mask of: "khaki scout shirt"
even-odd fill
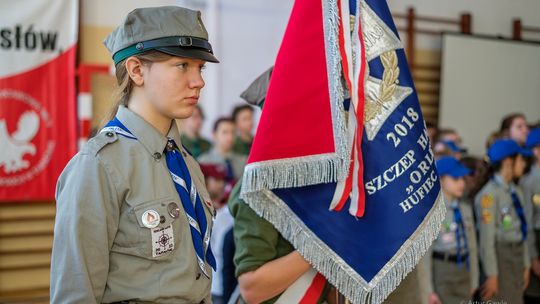
[[[479,275],[478,254],[476,236],[476,230],[474,220],[473,211],[470,203],[462,200],[455,200],[450,202],[445,198],[446,210],[446,215],[437,238],[433,243],[423,260],[428,270],[426,282],[429,293],[433,292],[432,261],[432,252],[438,252],[444,254],[453,255],[457,255],[457,241],[456,234],[457,224],[454,218],[454,209],[457,205],[461,213],[464,226],[465,226],[465,235],[467,240],[467,244],[469,263],[469,269],[471,289],[477,289],[479,282]],[[466,260],[463,258],[462,266],[466,267]],[[462,245],[465,240],[462,237],[460,241]]]
[[[538,257],[538,253],[536,245],[535,230],[540,230],[540,167],[536,164],[527,175],[523,177],[520,182],[523,192],[525,201],[523,203],[529,225],[529,229],[530,237],[528,237],[529,252],[532,259]]]
[[[211,303],[210,290],[211,280],[200,273],[188,223],[181,202],[170,175],[163,152],[168,139],[140,117],[124,107],[120,107],[116,117],[133,133],[137,140],[131,139],[111,133],[101,133],[89,141],[69,163],[58,180],[56,197],[57,201],[57,213],[51,267],[51,303],[109,303],[126,300],[149,303]],[[172,224],[174,250],[153,258],[153,245],[151,230],[143,225],[141,218],[143,213],[149,209],[157,211],[162,218],[158,227],[164,228]],[[180,148],[190,172],[192,179],[205,206],[205,211],[210,230],[214,209],[206,204],[210,200],[204,185],[204,178],[195,160]],[[181,211],[179,217],[175,218],[170,215],[167,207],[171,202],[176,203]],[[174,122],[168,134],[181,146],[177,128]]]
[[[488,182],[477,195],[475,201],[475,210],[477,215],[479,231],[479,256],[487,276],[498,275],[497,262],[496,243],[518,243],[522,242],[522,234],[520,226],[520,221],[513,204],[510,192],[511,187],[515,190],[522,204],[525,202],[520,189],[514,183],[508,184],[500,176],[496,175],[493,179]],[[523,258],[525,267],[529,267],[530,263],[528,250],[528,246],[525,247]]]

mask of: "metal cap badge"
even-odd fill
[[[168,211],[169,215],[173,218],[178,218],[180,214],[180,209],[177,203],[171,202],[168,206]]]

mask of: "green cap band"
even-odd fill
[[[203,39],[195,37],[185,36],[175,36],[173,37],[165,37],[137,43],[119,51],[114,54],[113,58],[115,65],[121,61],[131,56],[132,56],[153,50],[166,47],[176,47],[193,49],[195,48],[200,49],[209,53],[213,54],[211,46],[209,42]]]

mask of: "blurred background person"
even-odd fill
[[[426,122],[426,127],[428,134],[428,135],[432,149],[435,142],[435,141],[437,138],[439,130],[436,124],[430,122]]]
[[[450,156],[454,157],[458,159],[461,159],[467,151],[466,149],[459,146],[456,142],[449,140],[442,140],[444,141],[439,141],[435,144],[434,151],[435,149],[435,154],[439,156]]]
[[[462,140],[458,133],[453,129],[448,128],[439,130],[437,134],[436,139],[434,146],[434,151],[436,158],[443,156],[452,156],[459,159],[465,154],[467,150],[461,146]]]
[[[236,128],[236,137],[234,143],[234,152],[243,155],[248,156],[252,145],[253,139],[254,117],[253,118],[254,110],[250,105],[239,105],[234,108],[232,115]]]
[[[488,176],[488,168],[483,160],[479,158],[472,156],[465,156],[459,161],[470,170],[470,174],[464,176],[465,182],[465,197],[471,200],[470,202],[474,201],[475,196],[480,190],[483,185],[487,182]]]
[[[477,249],[476,234],[472,207],[465,196],[465,177],[472,172],[460,163],[457,158],[449,156],[439,158],[436,163],[437,169],[441,178],[441,185],[447,209],[446,216],[439,235],[430,248],[432,253],[427,259],[430,279],[428,304],[450,303],[464,303],[472,298],[474,292],[478,286],[479,275]]]
[[[530,283],[525,293],[525,303],[540,303],[540,260],[538,254],[540,250],[540,128],[535,128],[530,131],[526,143],[526,147],[532,151],[532,155],[533,161],[530,172],[522,178],[520,182],[525,198],[525,208],[529,225],[530,236],[528,238],[529,251],[531,259],[531,266]]]
[[[192,116],[184,120],[182,127],[182,131],[181,140],[183,145],[190,151],[194,158],[198,158],[202,154],[210,150],[212,145],[209,141],[201,136],[201,131],[204,120],[204,113],[200,105],[197,105],[194,111]]]
[[[490,179],[478,194],[475,200],[475,207],[476,215],[479,220],[479,255],[486,278],[480,293],[483,300],[505,301],[507,303],[523,303],[523,293],[528,284],[530,261],[528,248],[525,244],[528,232],[523,205],[525,201],[521,190],[513,181],[519,177],[520,170],[515,168],[516,160],[519,154],[528,154],[516,142],[510,139],[497,139],[487,151],[491,171]]]
[[[520,113],[514,113],[506,116],[502,119],[500,129],[501,135],[508,138],[512,139],[517,142],[520,146],[524,146],[526,141],[529,130],[526,119],[524,115]]]
[[[216,208],[220,208],[226,201],[228,199],[227,194],[225,191],[226,183],[226,170],[224,166],[219,164],[206,163],[201,163],[200,166],[205,178],[205,182],[208,192],[213,203]]]
[[[487,137],[485,142],[486,150],[493,145],[493,143],[497,140],[505,137],[502,132],[498,131],[492,131]]]
[[[234,121],[230,118],[223,117],[216,120],[214,125],[213,132],[214,146],[207,152],[202,154],[198,159],[201,164],[218,164],[224,166],[226,170],[226,182],[232,185],[239,179],[242,177],[244,168],[247,158],[247,157],[236,153],[233,151],[233,147],[235,136],[235,126]]]
[[[225,190],[226,186],[226,171],[222,164],[201,164],[201,169],[205,177],[206,186],[212,201],[217,210],[215,217],[210,243],[216,259],[216,269],[213,273],[213,277],[211,289],[212,299],[213,303],[218,304],[227,303],[228,298],[224,298],[224,289],[223,285],[224,281],[223,273],[224,261],[224,257],[223,253],[225,236],[232,228],[233,224],[233,219],[226,205],[225,205],[228,195]]]
[[[461,147],[462,141],[461,137],[455,129],[450,128],[447,128],[443,129],[439,129],[436,139],[439,141],[453,142],[457,145]]]

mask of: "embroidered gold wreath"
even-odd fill
[[[364,117],[365,121],[370,121],[380,114],[383,108],[386,108],[385,103],[391,101],[397,87],[400,70],[398,66],[398,59],[395,51],[389,51],[382,54],[380,57],[384,70],[382,79],[377,100],[367,100],[364,106]]]

